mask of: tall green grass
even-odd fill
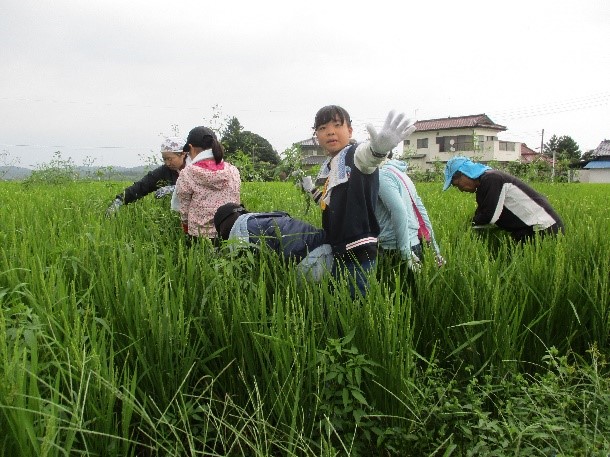
[[[302,284],[294,269],[265,249],[233,255],[204,242],[187,245],[167,202],[147,198],[122,208],[115,218],[103,217],[108,202],[122,187],[122,183],[74,183],[63,186],[0,183],[0,305],[0,448],[5,455],[429,455],[505,454],[549,455],[591,447],[590,456],[610,451],[609,380],[605,363],[609,347],[610,220],[606,211],[607,185],[539,185],[565,219],[566,235],[519,248],[500,232],[473,233],[466,227],[475,205],[472,196],[450,191],[441,193],[438,185],[419,185],[447,264],[439,270],[428,257],[420,274],[410,275],[404,267],[381,261],[366,298],[352,301],[346,285],[326,279],[322,284]],[[242,200],[250,211],[287,210],[291,215],[320,225],[319,210],[308,207],[293,185],[277,183],[245,183]]]

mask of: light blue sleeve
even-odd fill
[[[398,180],[390,172],[381,170],[380,175],[380,179],[379,198],[386,208],[389,213],[389,218],[387,218],[388,228],[393,234],[397,245],[393,248],[399,250],[403,259],[409,259],[411,255],[411,246],[410,227],[418,223],[409,200],[409,205],[406,204],[407,200],[401,191],[404,188]]]
[[[416,206],[421,214],[423,221],[429,232],[431,237],[431,241],[436,254],[440,255],[440,249],[435,239],[435,237],[431,222],[428,214],[423,202],[419,196],[415,187],[413,183],[409,180],[408,184],[410,185],[410,191]]]

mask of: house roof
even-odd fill
[[[319,145],[315,137],[312,137],[298,142],[297,144],[300,146],[318,147]]]
[[[593,152],[592,156],[605,156],[610,155],[610,140],[603,140]]]
[[[479,127],[502,131],[508,130],[506,127],[495,123],[485,114],[472,115],[455,117],[450,117],[426,120],[423,120],[415,122],[416,130],[420,131],[441,130],[463,128],[472,128]]]
[[[593,160],[595,161],[591,161],[586,165],[583,167],[586,169],[610,169],[610,160]]]
[[[528,147],[525,143],[521,143],[521,163],[532,163],[541,160],[545,161],[552,164],[552,158],[539,153],[535,151]]]
[[[525,143],[521,143],[521,161],[525,163],[530,163],[534,161],[535,161],[539,154],[535,151],[528,147]]]

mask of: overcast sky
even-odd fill
[[[57,150],[80,166],[88,157],[97,165],[137,166],[152,155],[157,155],[163,134],[170,135],[175,125],[184,137],[194,125],[211,125],[215,111],[223,119],[235,116],[244,128],[266,138],[278,152],[311,136],[314,113],[324,104],[343,105],[353,118],[355,139],[366,140],[365,123],[381,125],[389,109],[401,110],[417,120],[484,113],[508,129],[499,138],[524,142],[534,149],[553,135],[570,135],[584,151],[595,148],[603,139],[610,139],[610,0],[416,1],[311,1],[103,0],[90,1],[3,0],[0,27],[0,152],[23,167],[48,162]]]

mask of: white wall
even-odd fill
[[[462,154],[478,160],[487,162],[493,160],[504,162],[509,161],[516,161],[520,160],[521,154],[521,143],[514,143],[514,151],[499,151],[499,141],[484,141],[479,143],[479,151],[469,151],[439,152],[439,145],[435,143],[437,137],[466,135],[470,136],[474,135],[486,137],[491,136],[497,137],[498,132],[496,130],[481,128],[474,129],[470,128],[463,129],[452,129],[433,131],[414,132],[409,138],[411,144],[403,146],[403,154],[408,161],[411,167],[415,167],[424,170],[433,168],[433,162],[438,161],[445,162],[456,155]],[[417,149],[417,140],[428,138],[428,147]],[[411,153],[415,157],[408,157]],[[417,157],[423,153],[424,157]]]
[[[610,183],[610,169],[588,169],[589,178],[588,182],[593,183]]]

